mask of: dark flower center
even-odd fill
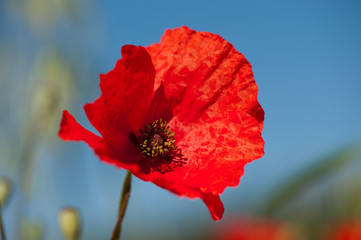
[[[143,130],[140,129],[140,135],[138,138],[140,151],[145,158],[151,158],[153,163],[156,158],[168,156],[175,147],[174,142],[175,144],[174,136],[175,134],[168,128],[170,127],[165,125],[168,123],[162,121],[162,119],[153,122],[145,126]]]
[[[162,146],[164,141],[163,140],[160,135],[156,134],[153,136],[153,140],[152,140],[151,144],[153,147]]]

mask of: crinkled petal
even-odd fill
[[[222,205],[218,196],[229,186],[237,186],[244,171],[244,165],[264,155],[264,142],[258,131],[258,123],[256,119],[247,114],[242,111],[228,111],[208,119],[198,124],[179,141],[176,143],[182,151],[182,155],[186,162],[182,167],[174,168],[174,170],[166,173],[162,173],[155,171],[146,173],[142,172],[133,172],[136,176],[145,181],[150,181],[161,187],[166,189],[180,196],[185,196],[191,198],[201,198],[206,204],[209,209],[211,214],[214,219],[221,216]],[[178,129],[177,124],[177,118],[173,118],[169,125],[174,129]]]
[[[171,30],[167,30],[162,38],[160,43],[151,45],[147,49],[151,56],[156,72],[156,87],[163,80],[167,98],[172,98],[173,118],[169,125],[175,133],[177,143],[187,160],[187,164],[165,175],[163,179],[155,174],[148,178],[156,184],[182,196],[203,198],[212,213],[211,203],[207,204],[203,197],[206,193],[216,197],[223,192],[226,187],[238,185],[246,164],[255,159],[262,157],[264,153],[264,142],[261,136],[263,126],[264,112],[257,99],[258,89],[254,79],[251,66],[244,56],[240,53],[229,43],[218,35],[205,32],[197,32],[186,27]]]
[[[179,168],[175,168],[174,171],[164,174],[156,172],[152,172],[139,178],[147,181],[151,181],[180,195],[191,197],[205,193],[211,193],[215,195],[221,194],[227,186],[238,186],[240,177],[243,175],[243,170],[245,165],[255,159],[262,157],[264,153],[264,142],[258,131],[258,122],[252,117],[241,111],[231,111],[219,114],[217,117],[210,118],[198,125],[184,136],[182,140],[177,142],[177,145],[182,151],[183,158],[186,159],[186,164]],[[171,128],[177,125],[177,119],[173,118],[169,125]]]
[[[154,70],[150,56],[144,48],[140,46],[138,47],[130,45],[122,46],[122,54],[123,58],[118,61],[114,69],[106,74],[100,76],[100,86],[102,94],[94,103],[88,104],[84,107],[87,115],[91,123],[95,127],[108,143],[116,148],[125,138],[129,138],[130,133],[138,131],[142,126],[152,99],[154,84]]]
[[[208,192],[214,194],[221,194],[227,186],[237,186],[243,173],[244,166],[248,163],[263,156],[264,154],[264,142],[258,130],[258,122],[252,117],[242,111],[231,111],[222,113],[212,118],[207,119],[188,132],[182,140],[177,143],[180,147],[184,155],[188,160],[188,163],[182,168],[185,172],[184,183],[195,187],[200,187],[203,192]],[[176,118],[173,122],[176,123]]]
[[[223,203],[222,203],[218,194],[213,194],[208,192],[204,192],[201,187],[197,186],[198,187],[187,185],[187,183],[182,181],[183,177],[185,176],[183,171],[179,168],[178,170],[164,174],[157,172],[151,172],[146,174],[141,171],[132,171],[133,174],[139,178],[145,181],[150,181],[162,188],[166,189],[171,192],[179,196],[185,196],[189,198],[201,198],[209,210],[209,211],[213,219],[217,221],[221,219],[223,215],[224,211]]]
[[[176,115],[179,121],[184,123],[185,128],[179,129],[179,138],[192,129],[192,123],[196,122],[200,116],[211,117],[215,116],[224,111],[241,110],[255,118],[259,123],[259,133],[262,130],[264,113],[257,100],[257,95],[258,89],[254,80],[251,66],[244,56],[240,53],[229,43],[218,35],[206,32],[197,32],[186,27],[167,30],[162,38],[160,43],[149,46],[147,50],[152,57],[153,63],[156,70],[156,85],[160,84],[160,81],[164,81],[166,96],[175,98],[173,114]]]

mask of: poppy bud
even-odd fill
[[[10,185],[9,181],[4,178],[0,178],[0,206],[4,206],[9,195],[10,189]]]
[[[78,239],[80,230],[80,224],[79,215],[76,209],[71,207],[66,207],[61,210],[59,214],[59,222],[60,228],[66,240],[74,240]]]

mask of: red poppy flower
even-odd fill
[[[180,196],[202,199],[209,209],[212,216],[215,220],[221,219],[224,211],[223,205],[219,196],[227,186],[238,186],[245,164],[264,155],[264,142],[261,136],[264,117],[264,112],[257,100],[257,86],[254,80],[250,64],[241,53],[237,52],[233,46],[218,35],[205,32],[197,32],[186,27],[173,30],[167,30],[160,43],[146,47],[127,45],[121,48],[122,59],[118,60],[114,69],[100,77],[101,96],[95,101],[84,106],[88,119],[101,135],[100,137],[83,128],[68,112],[64,111],[59,134],[63,140],[85,141],[104,162],[129,170],[140,179],[151,182]]]
[[[361,220],[359,219],[354,219],[356,220],[351,220],[341,223],[333,225],[328,232],[328,233],[324,239],[331,240],[361,240]]]
[[[266,219],[251,217],[239,217],[233,216],[226,221],[219,225],[214,229],[212,229],[212,235],[208,237],[208,239],[215,240],[290,240],[305,239],[300,237],[300,233],[295,234],[297,233],[291,226],[273,219]]]

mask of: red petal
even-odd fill
[[[203,194],[202,198],[204,202],[208,208],[210,212],[213,219],[217,221],[218,221],[222,218],[224,211],[223,203],[221,201],[219,195],[214,195],[207,193],[208,194]]]
[[[150,56],[144,48],[140,46],[139,47],[128,45],[122,47],[122,52],[123,58],[118,61],[114,69],[108,73],[100,76],[101,79],[100,84],[102,95],[93,103],[85,105],[85,110],[90,121],[94,126],[113,147],[120,146],[125,139],[121,138],[129,138],[130,132],[134,132],[141,128],[146,114],[150,105],[153,93],[154,83],[154,70]]]
[[[171,102],[168,98],[167,100],[164,90],[163,82],[161,84],[154,94],[145,122],[145,125],[153,122],[153,121],[161,119],[168,122],[170,121],[172,117],[172,113]]]
[[[103,139],[82,127],[68,111],[64,110],[60,126],[60,129],[58,133],[58,136],[62,139],[66,141],[85,141],[90,147],[94,149],[95,153],[96,151],[99,156],[99,154],[103,155],[104,154],[105,146]]]
[[[137,155],[133,146],[131,148],[127,145],[122,148],[114,149],[106,143],[103,138],[100,137],[82,127],[68,111],[64,110],[62,118],[58,135],[60,138],[66,141],[83,141],[87,143],[95,152],[101,160],[118,167],[128,169],[136,172],[140,170],[138,165],[139,159],[135,159]]]
[[[190,198],[198,197],[203,199],[210,211],[212,216],[216,220],[222,216],[223,208],[218,195],[222,193],[227,186],[237,186],[243,173],[244,166],[253,160],[263,156],[264,142],[259,133],[257,120],[241,111],[231,111],[222,113],[215,117],[209,118],[201,123],[196,124],[194,128],[185,135],[180,141],[176,138],[177,145],[179,146],[186,160],[186,164],[171,171],[163,174],[155,171],[146,174],[143,172],[133,172],[136,176],[145,181],[151,181],[157,185],[170,191],[180,196],[186,196]],[[179,129],[177,118],[173,118],[169,124],[172,129]]]
[[[203,196],[207,194],[218,196],[228,186],[237,186],[242,175],[244,166],[249,162],[263,156],[264,142],[261,136],[264,117],[264,112],[257,100],[258,89],[254,80],[251,66],[242,54],[236,51],[234,47],[220,36],[210,33],[194,31],[186,27],[172,30],[167,30],[162,38],[161,43],[149,46],[146,50],[150,53],[156,72],[156,87],[164,80],[166,98],[173,98],[173,118],[169,125],[176,134],[177,145],[180,146],[188,163],[172,172],[166,174],[162,177],[155,174],[146,178],[160,186],[180,195],[191,197],[201,197],[205,202],[213,215],[212,201],[206,202]]]
[[[222,113],[215,117],[207,119],[188,132],[184,137],[177,145],[181,147],[184,155],[188,160],[188,163],[182,167],[186,174],[183,181],[190,186],[200,187],[203,192],[208,192],[214,194],[221,194],[227,186],[237,186],[242,175],[244,166],[248,163],[263,156],[264,152],[264,142],[258,131],[258,122],[252,117],[241,111],[231,111]],[[170,122],[171,127],[173,122]]]
[[[171,30],[167,30],[161,40],[161,43],[152,45],[147,47],[147,51],[151,54],[154,66],[156,70],[156,86],[163,80],[167,97],[174,97],[176,105],[173,112],[184,125],[190,126],[192,122],[197,121],[200,116],[207,111],[207,117],[212,117],[223,111],[241,110],[256,118],[259,123],[259,132],[261,132],[263,125],[263,110],[260,106],[257,100],[257,86],[254,80],[251,66],[242,54],[236,51],[234,47],[220,36],[215,34],[204,32],[197,32],[186,27]],[[188,132],[184,128],[183,133]],[[178,138],[184,136],[179,134]]]

